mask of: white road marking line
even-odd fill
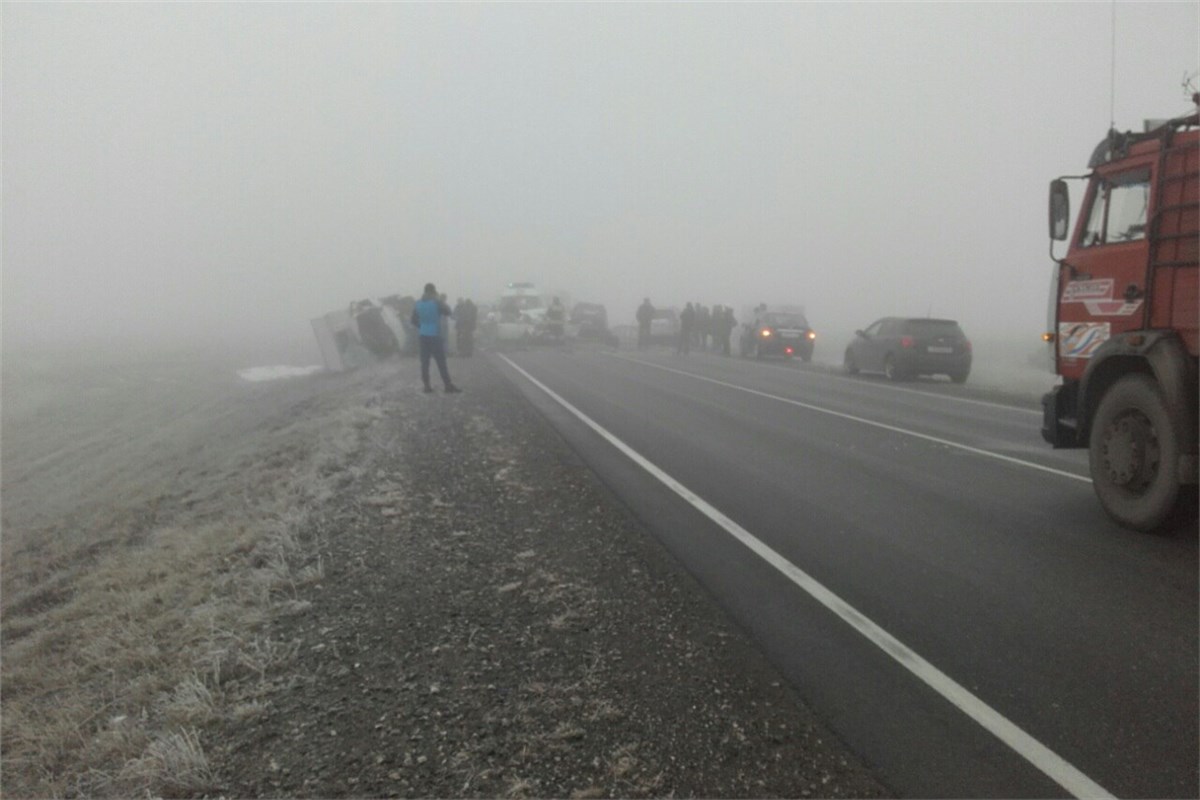
[[[1109,792],[909,648],[849,604],[608,431],[503,354],[497,354],[510,366],[615,448],[719,526],[875,645],[915,676],[996,737],[1048,777],[1078,798],[1113,798]]]
[[[865,383],[859,379],[832,372],[823,372],[815,370],[805,370],[803,374],[819,374],[834,380],[846,382],[853,382],[859,385],[866,385],[883,390],[929,397],[962,403],[977,405],[1038,416],[1039,418],[1043,415],[1041,411],[1000,403],[919,390],[889,385],[882,383]]]
[[[917,395],[923,397],[929,397],[963,403],[976,405],[1037,416],[1040,418],[1044,415],[1042,411],[994,402],[960,397],[933,392],[929,392],[883,384],[870,383],[865,385],[870,385],[884,390]],[[847,376],[825,373],[832,379],[849,382],[861,382]]]
[[[851,383],[861,386],[867,386],[887,391],[910,394],[961,403],[977,405],[1042,417],[1042,411],[1006,404],[907,388],[876,382],[869,382],[832,371],[837,366],[824,361],[815,363],[815,367],[828,367],[832,369],[794,368],[771,364],[760,365],[778,371],[784,371],[799,375],[814,375],[836,381]],[[652,363],[616,353],[606,353],[606,355],[646,364]]]
[[[621,356],[615,357],[655,369],[677,374],[818,412],[853,421],[953,448],[1087,483],[1093,482],[1089,477],[1001,454],[880,422],[833,410],[704,376],[638,359]]]

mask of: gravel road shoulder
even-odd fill
[[[291,613],[274,621],[271,638],[295,652],[277,674],[267,675],[254,714],[206,737],[230,795],[278,797],[396,796],[619,797],[699,796],[877,797],[889,792],[819,721],[748,639],[581,462],[485,357],[450,362],[464,395],[421,394],[412,361],[378,366],[362,400],[376,410],[362,431],[361,449],[334,499],[314,516],[308,534],[320,557],[322,580],[298,588]]]

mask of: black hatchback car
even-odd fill
[[[946,374],[956,383],[965,383],[970,372],[972,359],[972,345],[956,321],[943,319],[886,317],[877,321],[864,330],[858,330],[854,339],[845,351],[844,366],[851,375],[861,371],[882,371],[890,380],[901,380],[922,375]]]
[[[740,351],[743,356],[761,358],[767,356],[777,356],[787,358],[797,356],[806,362],[811,361],[815,344],[816,334],[809,325],[804,315],[796,312],[765,311],[744,327],[740,344]]]

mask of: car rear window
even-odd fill
[[[904,328],[906,334],[921,337],[949,337],[965,338],[965,335],[957,322],[952,320],[918,319],[905,321]]]

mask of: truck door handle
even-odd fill
[[[1144,295],[1136,284],[1129,284],[1126,289],[1123,296],[1127,302],[1131,302],[1142,297]]]

